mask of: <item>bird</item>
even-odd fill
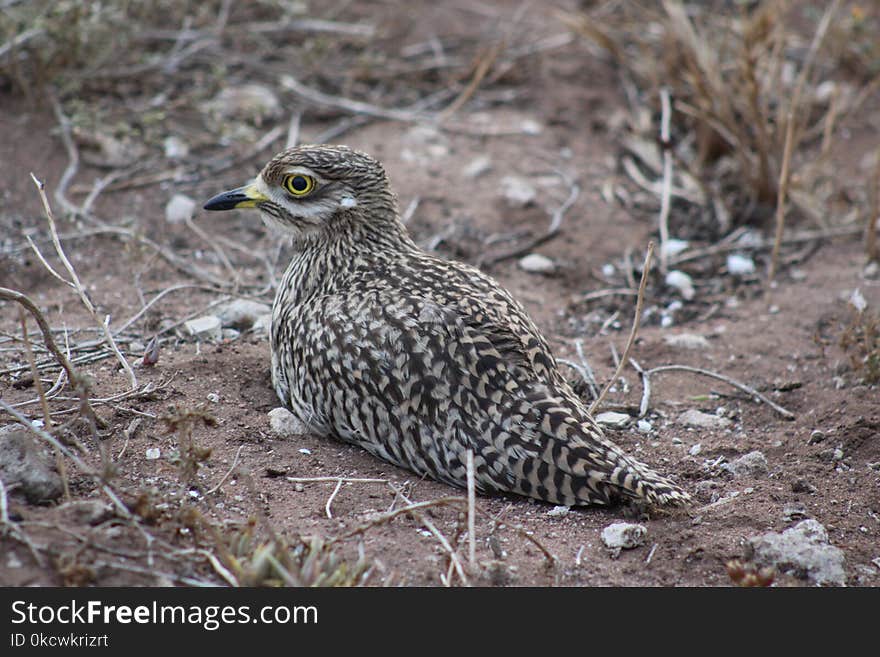
[[[343,145],[307,144],[291,147],[274,156],[249,184],[214,196],[203,205],[207,211],[257,210],[265,224],[290,237],[292,258],[278,286],[272,309],[270,340],[272,385],[279,399],[310,434],[330,436],[358,446],[385,461],[452,486],[467,487],[470,451],[474,489],[484,495],[513,494],[568,507],[636,503],[649,506],[683,505],[691,499],[686,490],[629,455],[607,438],[558,366],[548,342],[519,302],[490,276],[473,266],[427,253],[414,242],[400,218],[397,199],[383,165],[369,154]]]

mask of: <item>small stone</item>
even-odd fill
[[[752,258],[736,254],[729,254],[726,259],[726,264],[729,275],[742,276],[756,273],[756,266]]]
[[[707,338],[701,335],[692,333],[679,333],[681,334],[667,335],[663,336],[664,342],[671,347],[695,350],[702,350],[712,348]]]
[[[271,430],[281,437],[287,437],[303,435],[308,433],[307,427],[294,415],[287,409],[283,407],[277,407],[268,413],[269,422]]]
[[[826,435],[822,430],[814,429],[811,433],[807,443],[809,445],[817,444],[825,440]]]
[[[692,456],[696,456],[700,454],[702,450],[702,448],[701,443],[695,443],[689,450],[689,454]]]
[[[49,455],[23,426],[16,424],[11,424],[0,427],[0,478],[8,491],[23,494],[30,504],[44,504],[58,499],[63,491],[62,481],[55,469],[53,461]]]
[[[609,278],[615,274],[616,270],[615,266],[611,263],[607,263],[602,266],[601,270],[603,275],[607,278]]]
[[[552,273],[556,270],[556,266],[555,262],[546,256],[536,253],[532,253],[520,259],[518,263],[519,267],[525,271],[531,273],[536,273],[547,274]]]
[[[230,342],[235,340],[239,338],[241,334],[238,330],[230,328],[223,328],[221,331],[221,340],[224,342]]]
[[[166,158],[171,159],[181,159],[187,157],[190,151],[188,144],[180,138],[176,136],[168,136],[163,142],[163,146]]]
[[[801,520],[807,518],[808,516],[807,512],[804,506],[800,504],[788,504],[783,509],[783,522],[790,522],[794,520]]]
[[[213,393],[208,393],[206,396],[207,400],[211,402],[212,403],[219,403],[220,399],[220,397],[218,393],[212,392]]]
[[[271,328],[272,313],[267,313],[256,318],[251,328],[252,332],[256,335],[269,335]]]
[[[482,155],[475,158],[469,163],[466,165],[462,172],[465,177],[469,179],[476,179],[491,170],[492,164],[491,158],[487,155]]]
[[[543,130],[543,125],[539,122],[533,119],[525,119],[520,122],[520,128],[525,134],[530,135],[539,135]]]
[[[220,341],[222,335],[221,328],[222,324],[220,319],[212,314],[187,321],[184,325],[185,330],[192,336],[200,340],[214,341],[215,342]]]
[[[266,314],[271,313],[271,307],[267,304],[245,299],[238,299],[222,305],[216,309],[216,315],[220,318],[223,328],[233,328],[241,331],[245,331],[251,328],[258,318]]]
[[[679,415],[678,423],[687,426],[709,429],[722,429],[730,426],[733,423],[727,418],[705,413],[695,409],[691,409]]]
[[[730,463],[730,468],[734,475],[738,477],[748,476],[755,477],[766,476],[769,472],[769,467],[765,455],[759,451],[752,451]]]
[[[661,252],[668,257],[677,255],[689,247],[690,241],[673,238],[671,238],[664,242],[661,248]]]
[[[629,425],[632,419],[630,415],[623,413],[609,411],[598,414],[594,419],[598,423],[611,428],[621,429]]]
[[[311,450],[310,450],[306,448],[302,448],[298,451],[302,454],[307,455],[311,455]]]
[[[526,179],[516,176],[506,176],[501,181],[501,188],[500,192],[505,201],[511,206],[517,208],[521,208],[533,203],[537,195],[535,187]]]
[[[748,556],[759,566],[768,566],[818,585],[833,585],[844,586],[846,579],[844,554],[840,549],[830,544],[826,528],[814,519],[807,519],[780,533],[768,533],[749,538],[747,545]]]
[[[862,272],[862,276],[867,279],[875,279],[880,278],[880,263],[873,260],[867,264]]]
[[[165,218],[167,222],[174,224],[182,223],[192,218],[197,207],[196,201],[189,197],[183,194],[174,194],[166,205],[165,210]]]
[[[231,86],[223,88],[215,97],[203,104],[202,109],[219,118],[238,119],[252,122],[257,125],[261,125],[264,120],[277,116],[281,111],[281,104],[277,96],[269,87],[257,84],[247,84],[239,86]]]
[[[791,487],[793,492],[798,493],[808,493],[812,494],[817,492],[817,488],[810,483],[810,482],[805,479],[798,479],[792,483]]]
[[[718,485],[715,481],[709,480],[698,482],[695,488],[695,492],[697,499],[705,503],[710,503],[716,501],[718,497],[717,491]]]
[[[653,429],[651,422],[643,419],[638,421],[637,426],[638,431],[645,433],[650,433]]]
[[[693,279],[687,274],[678,270],[674,270],[668,272],[665,278],[665,284],[677,290],[685,300],[693,300],[695,293]]]
[[[130,342],[128,346],[128,352],[131,354],[137,354],[139,355],[144,353],[146,346],[140,341],[135,340]]]
[[[857,288],[852,293],[849,298],[849,303],[857,312],[862,313],[867,307],[867,302],[864,297],[859,288]]]
[[[161,454],[161,449],[156,447],[146,449],[146,460],[156,460],[160,458]]]
[[[611,524],[603,529],[601,535],[601,539],[607,548],[615,550],[636,548],[644,543],[647,535],[647,529],[643,525],[637,524],[620,522]]]
[[[546,514],[551,517],[564,517],[568,515],[570,511],[570,506],[559,505],[554,507],[550,511]]]

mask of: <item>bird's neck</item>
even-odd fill
[[[319,235],[302,236],[293,240],[294,254],[278,288],[276,300],[283,297],[285,304],[298,305],[305,303],[315,294],[330,294],[346,286],[350,276],[355,272],[374,269],[380,270],[391,263],[410,258],[421,252],[418,247],[411,239],[402,223],[396,217],[382,222],[352,221],[338,224],[335,229]]]

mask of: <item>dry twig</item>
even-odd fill
[[[628,359],[628,355],[636,338],[640,324],[644,299],[644,294],[648,276],[650,269],[654,246],[654,242],[649,242],[645,258],[637,296],[635,312],[630,334],[622,356],[619,360],[614,374],[606,383],[599,395],[592,403],[589,408],[591,415],[600,406],[610,388],[620,375],[623,368]]]

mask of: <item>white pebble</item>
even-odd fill
[[[689,241],[671,238],[664,242],[661,251],[668,257],[677,255],[689,247]]]
[[[536,253],[532,253],[520,259],[518,264],[521,269],[530,273],[540,273],[544,274],[556,271],[556,265],[554,261],[546,256]]]
[[[302,448],[298,451],[302,454],[306,455],[310,455],[311,453],[312,452],[308,449],[306,448]]]
[[[220,319],[223,327],[241,330],[246,330],[250,328],[254,325],[258,318],[266,314],[271,313],[271,307],[267,304],[245,299],[238,299],[222,305],[215,312]]]
[[[727,256],[726,263],[728,274],[741,276],[755,273],[756,269],[754,261],[749,257],[736,254],[730,254]]]
[[[477,178],[488,172],[491,168],[491,158],[487,155],[482,155],[475,158],[467,165],[465,167],[462,172],[465,177],[471,179]]]
[[[527,206],[534,201],[537,195],[536,189],[529,181],[524,178],[516,176],[506,176],[501,181],[501,195],[510,206],[519,208]]]
[[[670,346],[678,348],[698,350],[709,349],[711,346],[707,339],[702,335],[690,333],[682,333],[673,335],[663,335],[664,342]]]
[[[862,313],[867,307],[867,302],[864,297],[859,288],[856,288],[853,292],[849,298],[849,302],[857,312]]]
[[[197,206],[196,201],[186,195],[180,194],[174,194],[165,207],[165,218],[167,222],[174,224],[182,223],[192,218]]]
[[[187,143],[177,136],[168,136],[163,142],[163,147],[165,152],[165,156],[169,159],[180,159],[189,155],[189,147]]]
[[[286,437],[302,435],[308,432],[307,427],[294,415],[286,408],[282,407],[278,407],[271,410],[268,414],[270,429],[275,433],[282,437]]]
[[[700,454],[702,450],[702,448],[701,443],[695,443],[689,450],[689,454],[692,456],[696,456]]]
[[[605,426],[616,428],[622,428],[628,425],[632,418],[628,414],[609,411],[601,413],[594,418],[596,422]]]
[[[674,270],[667,273],[665,280],[666,285],[675,288],[685,300],[690,300],[694,298],[695,292],[692,278],[687,274],[678,270]]]
[[[570,511],[570,507],[562,505],[553,507],[550,511],[548,511],[547,515],[553,517],[563,517],[567,515]]]
[[[637,427],[640,432],[647,433],[651,432],[653,428],[651,422],[643,419],[638,421]]]
[[[705,413],[695,409],[691,409],[679,415],[678,423],[684,425],[698,428],[715,429],[726,428],[731,424],[731,420],[727,418]]]
[[[160,448],[156,447],[146,449],[146,460],[156,460],[160,458],[161,453]]]
[[[191,335],[200,340],[219,341],[222,334],[221,321],[217,316],[209,315],[187,321],[184,325],[185,330]]]
[[[612,524],[603,529],[601,536],[603,542],[609,549],[631,549],[639,546],[643,544],[647,535],[647,528],[642,525],[624,522]]]

